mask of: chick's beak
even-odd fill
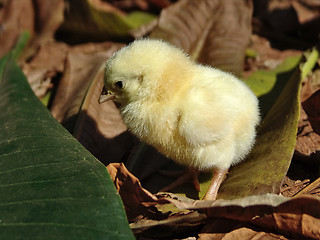
[[[98,99],[99,104],[103,103],[110,100],[114,99],[117,97],[114,95],[115,94],[111,92],[105,89],[107,88],[103,87],[99,100]]]

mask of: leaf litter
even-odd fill
[[[139,180],[130,173],[123,164],[110,164],[107,168],[124,202],[125,206],[130,207],[127,211],[131,227],[135,233],[145,232],[149,228],[160,228],[153,231],[157,232],[164,228],[170,229],[167,233],[174,231],[183,235],[185,225],[193,225],[193,229],[199,226],[204,227],[200,234],[200,239],[205,239],[205,233],[215,234],[213,230],[212,224],[217,222],[227,225],[237,222],[237,227],[232,230],[238,229],[240,223],[245,223],[247,230],[255,231],[257,228],[264,232],[272,231],[279,232],[298,239],[305,238],[320,239],[320,212],[318,211],[320,199],[309,196],[303,196],[291,199],[275,194],[256,195],[230,200],[222,200],[210,201],[196,200],[175,194],[163,193],[159,193],[153,196],[150,192],[142,188]]]
[[[319,123],[310,124],[310,119],[318,117],[301,109],[295,152],[287,175],[281,187],[280,182],[273,193],[280,191],[286,198],[276,194],[255,195],[227,200],[218,200],[211,205],[177,194],[160,193],[155,195],[141,187],[139,180],[125,170],[123,165],[110,164],[108,169],[123,199],[131,227],[141,239],[149,237],[158,238],[179,238],[198,235],[197,239],[252,239],[256,237],[267,239],[299,239],[306,238],[319,239],[319,198],[314,196],[319,196],[319,136],[313,129],[319,127]],[[129,154],[132,149],[139,149],[138,161],[131,164],[130,171],[137,175],[142,182],[153,193],[162,186],[151,189],[158,183],[153,181],[162,167],[172,168],[170,161],[151,148],[143,146],[132,136],[127,134],[114,104],[105,105],[106,111],[95,103],[102,85],[101,66],[110,55],[122,46],[109,43],[99,43],[72,47],[59,43],[47,43],[43,41],[39,51],[24,67],[26,74],[32,83],[36,78],[37,86],[43,87],[39,96],[52,87],[50,80],[61,73],[62,75],[51,111],[66,127],[69,120],[73,121],[69,130],[93,153],[106,165],[110,162],[118,162],[138,158]],[[238,74],[242,71],[244,64],[244,77],[248,76],[256,69],[270,70],[275,68],[288,56],[295,56],[301,53],[301,46],[306,46],[308,41],[300,37],[293,41],[297,28],[313,37],[315,30],[311,27],[320,7],[309,1],[294,1],[291,5],[287,1],[292,19],[296,18],[295,24],[289,26],[273,24],[274,16],[281,19],[281,15],[265,15],[263,19],[258,17],[264,14],[254,12],[253,29],[255,35],[251,35],[251,21],[243,27],[244,42],[235,46],[240,57],[232,58],[234,62],[230,64],[230,54],[209,56],[218,47],[229,50],[230,37],[219,41],[225,44],[213,43],[215,28],[215,23],[206,20],[206,9],[224,9],[221,13],[225,11],[234,11],[229,17],[238,14],[236,9],[228,10],[223,7],[230,6],[231,2],[223,3],[216,1],[198,1],[202,7],[197,8],[187,1],[181,1],[168,7],[169,2],[163,1],[166,5],[151,36],[163,39],[183,48],[199,61],[213,65],[230,66],[230,70]],[[312,109],[317,106],[309,97],[319,89],[319,62],[302,84],[301,97],[304,105]],[[276,42],[287,43],[298,46],[299,50],[276,50],[270,46]],[[258,54],[254,57],[249,57],[243,62],[245,51],[250,40],[251,46]],[[267,8],[269,12],[278,9],[287,9],[277,1],[269,1],[274,3]],[[42,65],[42,54],[46,54],[57,62]],[[61,44],[61,52],[55,58],[55,49],[50,54],[50,46]],[[144,172],[151,157],[157,163]],[[169,31],[160,29],[170,27],[171,20],[178,25]],[[50,30],[52,34],[61,22],[56,22]],[[189,11],[189,15],[179,15],[180,10]],[[258,10],[258,2],[254,1],[254,11]],[[245,16],[250,16],[250,5]],[[271,43],[265,38],[257,35],[262,35],[271,39]],[[160,177],[160,182],[165,183],[164,177]],[[201,28],[200,34],[193,34]],[[279,34],[279,26],[284,34]],[[215,63],[212,59],[220,59]],[[34,42],[41,43],[37,38]],[[179,170],[179,166],[172,166]],[[43,79],[48,81],[38,81]]]

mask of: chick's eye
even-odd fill
[[[115,86],[120,89],[124,88],[123,87],[123,82],[121,81],[117,81],[116,83],[115,81]]]

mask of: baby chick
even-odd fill
[[[124,122],[130,131],[140,139],[153,146],[160,152],[178,163],[185,165],[192,169],[200,170],[211,169],[215,172],[211,185],[204,199],[215,199],[219,188],[230,166],[239,163],[249,152],[254,144],[256,133],[256,127],[259,122],[258,100],[245,84],[232,75],[211,67],[197,64],[182,51],[175,47],[159,40],[141,39],[134,42],[115,53],[106,63],[105,82],[105,90],[100,98],[100,103],[111,99],[120,104],[120,111]],[[195,179],[194,184],[199,185]]]

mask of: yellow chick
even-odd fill
[[[159,40],[141,39],[134,42],[115,53],[106,63],[105,82],[105,90],[100,98],[100,103],[112,99],[120,104],[120,111],[124,122],[130,131],[140,139],[153,146],[161,153],[177,162],[195,170],[191,171],[211,169],[215,172],[211,185],[204,199],[215,199],[219,188],[230,166],[238,163],[245,158],[254,144],[256,133],[256,128],[260,118],[257,98],[245,84],[232,75],[214,68],[197,64],[189,56],[179,49],[169,44]],[[195,186],[199,188],[197,180],[193,179]],[[182,178],[171,186],[179,185]]]

